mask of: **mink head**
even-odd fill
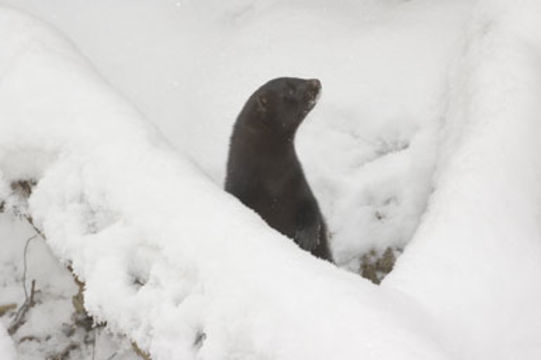
[[[320,80],[314,79],[284,78],[278,78],[270,81],[259,88],[250,98],[246,104],[241,116],[249,119],[249,124],[244,124],[257,131],[262,131],[267,134],[292,139],[299,125],[316,104],[321,88]]]

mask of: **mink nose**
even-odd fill
[[[315,100],[318,96],[320,92],[321,88],[321,82],[317,79],[309,79],[306,86],[308,91],[307,90],[308,97],[309,95],[310,100]]]
[[[308,81],[308,86],[312,89],[318,91],[321,89],[321,82],[317,79],[311,79],[306,81]]]

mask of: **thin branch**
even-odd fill
[[[23,287],[25,295],[25,302],[27,302],[29,298],[28,293],[26,287],[27,266],[27,255],[29,244],[32,240],[36,238],[38,235],[33,235],[33,236],[29,238],[26,242],[24,249],[23,262],[23,280],[22,278],[23,283]]]
[[[38,236],[41,233],[39,232],[27,239],[24,249],[23,258],[23,275],[22,284],[25,296],[25,300],[19,309],[12,323],[8,329],[8,334],[13,335],[26,321],[26,315],[30,308],[32,308],[35,304],[34,298],[35,292],[35,285],[36,281],[32,279],[30,294],[29,296],[26,286],[27,271],[28,267],[27,262],[27,258],[28,250],[30,242]]]
[[[137,343],[133,341],[131,342],[132,348],[136,354],[137,355],[142,359],[145,360],[151,360],[151,355],[141,349],[137,344]]]
[[[46,238],[43,232],[34,224],[32,216],[31,216],[27,214],[22,214],[23,218],[26,219],[26,220],[36,233],[44,240],[46,240]]]
[[[29,297],[23,304],[18,311],[12,323],[8,329],[8,334],[11,335],[15,334],[18,330],[26,321],[26,315],[30,308],[32,308],[35,304],[34,300],[35,290],[35,285],[36,281],[32,280],[31,292]]]

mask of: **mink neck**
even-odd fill
[[[272,154],[278,155],[284,153],[295,153],[295,148],[294,144],[295,136],[295,132],[288,134],[264,133],[260,136],[256,138],[254,137],[251,145],[256,149],[263,150]]]
[[[243,127],[236,131],[234,136],[243,140],[231,142],[238,148],[235,150],[241,153],[245,156],[251,157],[255,152],[261,156],[281,159],[285,159],[292,156],[296,158],[296,155],[294,143],[296,131],[287,134],[274,132],[269,129],[251,129]],[[245,132],[250,132],[250,134],[245,134]]]

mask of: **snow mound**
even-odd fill
[[[81,44],[103,72],[149,116],[182,152],[177,154],[135,109],[110,88],[67,42],[41,23],[7,9],[0,10],[0,136],[0,199],[10,192],[9,182],[23,178],[40,180],[30,200],[30,211],[47,233],[49,246],[86,281],[86,305],[97,319],[107,320],[109,329],[124,333],[159,359],[539,359],[541,355],[541,286],[537,276],[541,270],[541,168],[539,135],[541,47],[540,6],[537,1],[361,1],[260,1],[256,0],[135,2],[118,0],[115,14],[109,0],[86,2],[85,17],[80,17],[82,3],[58,0],[54,11],[44,2],[33,2],[35,8],[46,9]],[[340,264],[357,270],[355,256],[372,247],[403,246],[415,234],[395,269],[379,288],[305,254],[220,189],[229,131],[240,106],[254,88],[271,77],[287,74],[322,78],[324,96],[301,130],[297,148],[334,234],[333,246]],[[106,16],[105,27],[94,26]],[[18,5],[32,1],[10,0]],[[86,20],[88,30],[78,30]]]
[[[541,15],[541,5],[535,1],[525,1],[519,6],[510,1],[481,1],[476,7],[466,31],[463,50],[459,55],[450,82],[435,184],[428,211],[416,235],[398,262],[396,270],[384,281],[384,287],[398,288],[419,301],[441,325],[445,334],[446,347],[460,359],[539,359],[541,352],[541,283],[539,279],[541,267],[541,144],[539,140],[541,108],[541,30],[538,20]]]
[[[262,220],[221,189],[181,154],[176,153],[134,108],[107,85],[67,41],[43,24],[9,9],[0,8],[0,32],[4,45],[0,53],[0,167],[5,186],[16,179],[36,179],[38,183],[29,200],[30,211],[37,224],[43,228],[53,252],[73,269],[86,284],[85,305],[98,320],[106,320],[109,328],[126,334],[157,359],[389,359],[445,359],[442,350],[431,338],[433,324],[414,303],[392,290],[379,289],[361,278],[344,272],[301,251],[288,239],[269,229]]]
[[[442,93],[449,60],[457,50],[455,46],[471,6],[471,0],[440,1],[364,0],[315,1],[311,0],[277,0],[193,1],[161,0],[149,2],[128,0],[76,2],[69,0],[55,0],[54,4],[31,0],[4,0],[46,19],[71,37],[111,83],[131,100],[162,132],[174,146],[191,158],[218,184],[223,182],[229,136],[238,112],[252,91],[271,78],[281,76],[317,77],[323,82],[323,95],[300,129],[296,141],[297,150],[307,178],[319,202],[333,236],[332,245],[337,264],[358,273],[362,256],[372,250],[381,253],[389,247],[402,249],[411,238],[425,209],[431,187]]]

